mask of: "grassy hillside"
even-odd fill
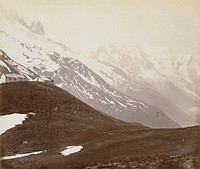
[[[1,160],[2,168],[35,168],[59,168],[63,169],[78,168],[123,168],[123,166],[127,168],[149,168],[153,166],[163,169],[166,168],[184,168],[189,165],[196,167],[200,167],[200,149],[199,145],[200,137],[200,127],[196,127],[181,129],[151,129],[140,125],[127,123],[108,117],[90,107],[65,91],[52,85],[38,82],[20,82],[16,83],[0,84],[1,95],[0,106],[0,114],[3,115],[15,113],[36,113],[36,115],[30,115],[23,123],[7,131],[0,136],[1,146],[1,156],[6,156],[31,152],[42,150],[48,150],[41,154],[24,157],[11,160]],[[59,153],[67,146],[72,146],[74,145],[82,145],[83,148],[80,152],[64,157]]]

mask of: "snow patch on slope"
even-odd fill
[[[60,152],[62,154],[60,155],[67,156],[74,153],[78,152],[84,147],[82,146],[67,146],[66,149]]]
[[[40,151],[29,153],[22,154],[18,154],[11,156],[6,156],[1,158],[1,160],[8,160],[13,159],[20,158],[32,155],[36,155],[47,151],[45,149],[44,151]]]
[[[14,127],[19,124],[23,124],[21,123],[26,119],[27,115],[25,114],[19,114],[15,113],[13,114],[0,116],[0,135],[7,131],[9,129]]]

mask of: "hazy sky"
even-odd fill
[[[137,42],[146,42],[158,46],[166,46],[172,49],[173,51],[184,54],[191,54],[200,57],[200,0],[0,0],[6,5],[17,10],[18,14],[24,18],[29,24],[34,20],[38,20],[42,22],[45,28],[46,37],[47,36],[55,40],[63,42],[71,48],[82,52],[89,51],[99,46],[117,42],[128,42],[132,41]]]

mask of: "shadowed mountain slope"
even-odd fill
[[[1,99],[0,103],[1,107],[0,112],[1,115],[13,114],[14,113],[27,114],[31,112],[36,114],[34,115],[28,115],[29,117],[23,123],[23,125],[16,127],[20,130],[11,129],[9,132],[12,134],[2,136],[3,140],[2,144],[7,146],[2,148],[5,153],[12,151],[16,152],[22,152],[21,148],[23,147],[23,141],[27,139],[38,148],[36,149],[57,147],[58,145],[75,143],[79,142],[78,140],[84,141],[89,135],[87,134],[93,134],[98,135],[98,131],[110,129],[117,127],[121,128],[122,126],[127,127],[131,127],[130,123],[123,122],[104,115],[84,103],[76,98],[65,91],[55,86],[48,84],[36,82],[20,82],[14,83],[1,84],[0,88],[1,94]],[[133,125],[133,128],[137,128],[143,126],[138,124],[137,126]],[[17,134],[17,140],[12,138]],[[33,150],[30,146],[28,150]],[[74,139],[76,140],[74,143]]]
[[[157,169],[172,168],[186,169],[189,164],[197,169],[200,165],[200,149],[199,145],[200,135],[200,127],[196,127],[180,129],[151,129],[138,124],[128,123],[124,122],[105,116],[87,105],[65,91],[52,85],[38,82],[20,82],[16,83],[0,84],[1,97],[0,104],[0,111],[1,115],[16,113],[26,113],[28,117],[22,124],[11,129],[0,135],[1,147],[1,156],[10,156],[12,155],[47,150],[40,154],[9,160],[1,160],[2,168],[21,168],[19,169],[28,168],[44,168],[59,168],[63,169],[78,168],[123,168],[123,166],[130,168],[149,168],[153,167]],[[68,156],[63,156],[59,153],[67,146],[72,146],[75,145],[82,145],[83,149],[79,152]],[[35,115],[29,113],[35,113]]]

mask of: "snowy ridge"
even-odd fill
[[[11,73],[18,74],[22,74],[28,78],[26,79],[32,80],[38,76],[36,73],[27,68],[20,64],[16,62],[8,56],[7,56],[5,52],[0,49],[0,67],[1,69],[0,76],[4,73]]]

